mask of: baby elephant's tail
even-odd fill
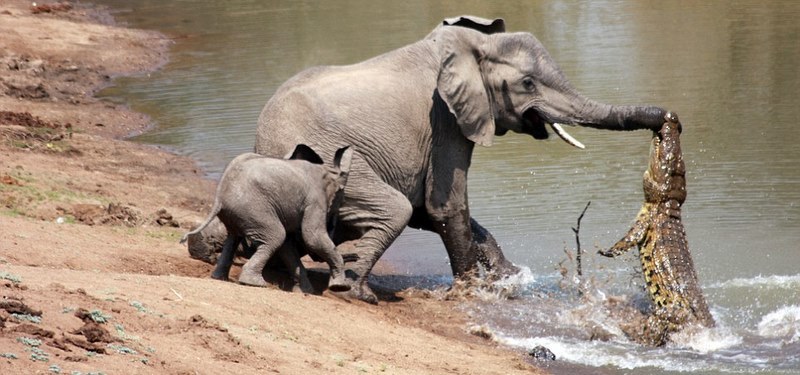
[[[196,234],[200,232],[208,226],[214,219],[220,211],[220,204],[216,201],[214,205],[211,212],[204,222],[195,229],[183,235],[179,242],[180,244],[184,244],[188,240],[189,236]]]
[[[195,234],[199,233],[205,226],[201,226],[194,230],[187,233],[183,235],[179,242],[181,244],[183,244],[187,242],[189,236]]]

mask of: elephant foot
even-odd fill
[[[299,284],[294,284],[291,289],[292,294],[293,293],[314,294],[315,294],[315,290],[311,287],[305,287]]]
[[[342,292],[338,292],[337,294],[347,299],[356,299],[370,304],[377,305],[378,301],[377,295],[365,284],[359,284],[357,285],[353,285],[349,291]]]
[[[213,273],[210,276],[212,279],[224,281],[228,281],[229,279],[227,275],[220,275]]]
[[[255,274],[251,274],[244,272],[239,276],[238,281],[240,284],[259,287],[265,287],[268,285],[260,273]]]
[[[315,294],[316,292],[313,286],[307,278],[306,279],[306,280],[296,283],[294,287],[293,288],[293,292],[300,292],[308,294]]]
[[[502,279],[508,277],[519,274],[522,270],[508,261],[508,264],[493,269],[489,271],[487,271],[486,276],[487,281],[494,282]]]
[[[509,261],[506,261],[502,266],[496,267],[499,269],[496,271],[504,276],[509,276],[520,273],[521,272],[521,268],[515,265]]]
[[[343,274],[338,275],[340,276],[335,277],[331,277],[329,282],[328,289],[333,292],[346,292],[352,289],[351,285],[347,281]]]
[[[230,268],[229,264],[228,266],[218,264],[212,272],[210,276],[213,279],[227,281],[229,277],[230,272]]]

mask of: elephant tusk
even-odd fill
[[[580,149],[585,149],[585,145],[573,137],[564,130],[561,124],[557,123],[552,123],[551,126],[554,132],[566,142],[571,145]]]

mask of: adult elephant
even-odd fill
[[[467,174],[475,144],[490,146],[493,138],[509,131],[528,134],[537,139],[548,139],[547,123],[559,135],[575,144],[558,124],[578,125],[611,130],[654,129],[661,126],[666,110],[645,106],[612,106],[593,101],[579,94],[571,85],[539,41],[529,33],[505,33],[504,21],[465,16],[446,20],[421,41],[354,65],[314,67],[301,72],[283,84],[265,106],[259,118],[255,148],[257,153],[278,157],[286,154],[300,143],[307,144],[326,158],[331,158],[336,149],[349,144],[355,148],[345,199],[339,214],[335,241],[340,252],[355,252],[360,258],[347,269],[355,282],[349,294],[374,304],[378,300],[367,284],[368,275],[376,262],[407,225],[437,232],[446,246],[454,276],[459,277],[484,265],[488,270],[503,274],[515,273],[518,269],[506,259],[491,234],[470,217],[467,195]]]

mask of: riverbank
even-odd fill
[[[164,65],[170,40],[159,33],[115,27],[107,12],[83,4],[60,3],[32,5],[27,1],[0,1],[0,280],[0,328],[0,373],[82,372],[167,374],[276,372],[281,373],[511,374],[539,372],[520,355],[467,332],[468,318],[457,309],[458,302],[442,300],[425,293],[397,292],[397,300],[373,306],[328,295],[317,296],[288,293],[272,288],[250,288],[207,278],[212,266],[189,258],[186,248],[176,241],[207,213],[215,183],[205,179],[192,160],[122,139],[146,130],[151,120],[120,105],[96,99],[93,95],[117,76],[143,74]]]

